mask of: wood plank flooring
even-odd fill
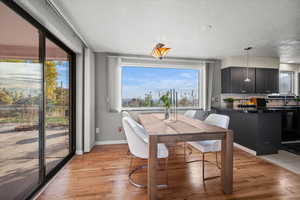
[[[201,171],[201,162],[196,162],[185,165],[181,148],[176,148],[177,155],[172,154],[169,163],[169,187],[166,189],[158,189],[159,198],[169,200],[198,200],[202,199],[209,200],[294,200],[300,200],[300,176],[263,160],[238,149],[234,149],[234,182],[232,195],[224,195],[221,191],[221,186],[220,179],[209,180],[203,186]],[[41,200],[103,200],[147,200],[146,189],[137,188],[129,184],[127,175],[128,175],[130,160],[127,154],[128,145],[110,145],[96,146],[92,152],[81,156],[75,156],[73,160],[63,169],[59,173],[55,179],[41,195],[38,199]],[[217,176],[219,172],[214,165],[206,164],[206,176]],[[146,183],[146,171],[142,171],[134,176],[138,182]],[[161,169],[158,173],[160,178],[159,183],[165,182],[165,171]],[[187,158],[190,160],[200,158],[200,154],[194,151],[192,155]],[[135,160],[134,165],[146,164],[146,161]],[[208,160],[214,161],[214,154],[207,156]]]

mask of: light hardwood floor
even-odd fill
[[[221,188],[220,179],[209,180],[203,186],[201,175],[201,162],[197,162],[188,164],[184,164],[181,148],[177,148],[177,155],[170,158],[169,163],[169,187],[158,191],[160,199],[173,200],[220,200],[224,199],[239,200],[300,200],[300,176],[247,153],[238,149],[234,149],[234,182],[232,195],[223,195]],[[146,190],[137,188],[129,184],[127,175],[129,170],[129,158],[127,154],[127,145],[110,145],[96,146],[91,153],[80,156],[75,156],[73,160],[62,170],[56,178],[42,194],[38,199],[41,200],[64,200],[68,199],[83,200],[105,199],[106,200],[147,200],[147,195]],[[216,176],[219,172],[214,165],[206,164],[206,176]],[[135,176],[136,180],[146,183],[146,171],[142,171]],[[165,174],[163,170],[159,171],[160,182],[165,181]],[[200,154],[195,152],[188,159],[200,158]],[[135,160],[134,164],[147,164],[143,161]],[[214,155],[207,156],[209,160],[214,160]]]

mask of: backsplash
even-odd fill
[[[269,95],[259,94],[221,94],[221,103],[220,101],[221,107],[225,107],[226,106],[224,101],[222,100],[224,99],[229,98],[240,99],[235,101],[234,102],[234,108],[235,108],[240,104],[244,104],[249,101],[250,98],[267,98],[268,96]],[[287,100],[285,103],[285,100],[281,99],[271,99],[273,100],[268,99],[267,106],[268,107],[282,106],[287,105],[289,106],[298,105],[298,102],[295,100]]]

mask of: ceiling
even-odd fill
[[[254,46],[251,55],[260,56],[280,57],[281,62],[300,63],[300,0],[294,0],[187,0],[115,0],[54,0],[55,3],[92,48],[94,51],[149,55],[154,45],[159,42],[166,43],[171,49],[170,56],[202,58],[218,58],[241,55],[244,47]]]

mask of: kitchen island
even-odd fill
[[[229,128],[233,130],[235,134],[234,137],[234,142],[256,152],[256,155],[276,154],[281,147],[281,143],[286,134],[291,130],[294,135],[300,135],[300,126],[297,124],[300,124],[300,119],[299,115],[300,107],[296,106],[284,106],[280,107],[276,107],[259,109],[255,108],[214,108],[218,114],[224,114],[230,116],[230,121]],[[292,113],[292,119],[289,121],[287,117]]]

